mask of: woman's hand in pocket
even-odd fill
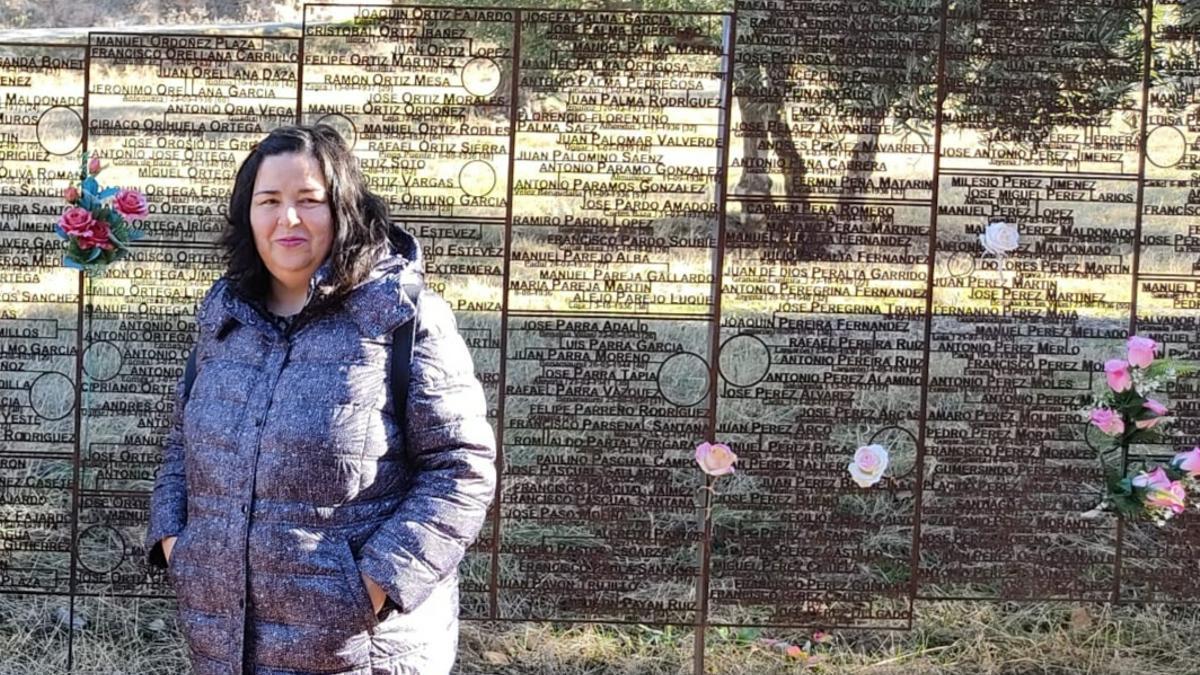
[[[173,550],[178,536],[170,536],[164,538],[161,543],[163,551],[164,558],[169,566]]]
[[[364,573],[360,573],[369,595],[372,605],[373,611],[377,616],[387,599],[386,592],[373,580]]]

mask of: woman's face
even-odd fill
[[[325,179],[317,160],[309,153],[274,154],[263,159],[259,167],[253,189],[250,211],[250,221],[258,254],[272,276],[285,287],[294,288],[307,285],[313,274],[330,253],[333,237],[333,223]]]

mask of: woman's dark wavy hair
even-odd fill
[[[328,286],[323,291],[323,301],[334,301],[342,298],[366,278],[380,255],[396,243],[398,230],[391,226],[387,201],[369,191],[357,161],[336,130],[329,125],[318,124],[310,126],[288,126],[277,128],[253,148],[238,170],[226,215],[226,225],[220,241],[227,264],[227,275],[243,295],[254,300],[265,301],[269,286],[270,274],[257,252],[250,222],[250,209],[255,181],[262,161],[269,156],[294,153],[307,153],[315,158],[323,173],[332,217],[333,237],[330,253],[331,272]]]

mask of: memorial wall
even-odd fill
[[[338,128],[397,220],[423,243],[430,284],[450,302],[474,358],[501,446],[499,492],[487,526],[461,567],[464,618],[906,629],[921,599],[1198,602],[1182,568],[1200,550],[1200,527],[1189,513],[1162,530],[1149,524],[1083,518],[1104,488],[1084,410],[1131,331],[1157,338],[1172,357],[1200,362],[1200,26],[1180,3],[1121,0],[1039,3],[991,0],[888,2],[746,0],[719,13],[309,4],[299,27],[269,34],[92,31],[84,44],[0,43],[0,595],[40,612],[93,621],[121,609],[169,612],[166,576],[142,562],[147,503],[177,382],[194,338],[195,304],[224,268],[216,245],[235,171],[252,144],[278,125],[322,122]],[[152,206],[133,256],[93,279],[64,268],[53,228],[82,149],[104,158],[104,184],[142,187]],[[1181,432],[1168,446],[1136,448],[1138,455],[1165,456],[1200,443],[1200,379],[1185,376],[1166,393]],[[703,439],[728,442],[740,456],[735,476],[718,480],[710,522],[692,448]],[[893,457],[886,481],[860,489],[845,470],[856,446],[881,443]],[[48,633],[44,650],[66,670],[97,662],[106,642]],[[1021,247],[1005,257],[985,256],[978,236],[995,221],[1017,226]]]

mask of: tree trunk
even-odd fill
[[[880,134],[858,134],[856,137],[858,142],[871,141],[870,150],[852,155],[852,160],[866,167],[873,165],[878,153],[877,149],[880,138]],[[881,127],[885,117],[884,111],[863,120],[866,125],[872,127]],[[870,170],[849,169],[846,173],[846,178],[855,178],[868,179],[872,171]],[[840,209],[848,203],[850,195],[841,194],[838,201]]]

